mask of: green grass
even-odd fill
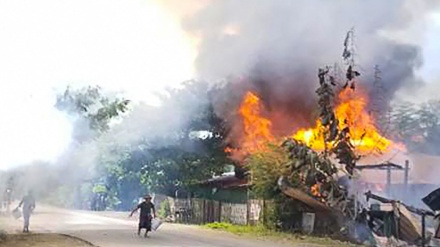
[[[219,222],[215,222],[213,223],[209,223],[204,226],[211,229],[222,230],[232,233],[242,235],[240,234],[245,234],[264,235],[270,233],[271,233],[268,229],[263,226],[259,225],[255,226],[245,225],[244,226],[238,225],[234,225],[229,223]]]
[[[243,226],[220,222],[215,222],[204,225],[205,228],[224,231],[239,235],[253,237],[263,237],[267,239],[285,241],[289,241],[293,243],[314,244],[318,246],[359,246],[354,244],[337,240],[332,239],[328,237],[320,237],[300,234],[275,231],[268,229],[262,225],[251,226],[247,225]]]

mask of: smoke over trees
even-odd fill
[[[26,166],[5,175],[5,178],[14,174],[17,179],[16,194],[24,193],[26,189],[35,188],[38,195],[55,204],[71,207],[101,210],[107,208],[126,210],[132,207],[135,200],[147,192],[162,193],[172,196],[177,188],[183,188],[201,180],[223,173],[228,160],[224,151],[226,144],[225,140],[228,130],[223,119],[219,118],[214,112],[211,96],[216,93],[217,88],[208,88],[206,83],[189,81],[180,89],[171,89],[162,95],[162,106],[152,106],[141,104],[130,105],[128,100],[114,97],[97,87],[88,87],[77,89],[69,88],[57,98],[56,107],[70,116],[74,124],[73,143],[60,157],[56,164],[35,164]]]
[[[438,6],[438,1],[426,1],[417,8],[412,8],[414,1],[345,1],[334,2],[320,0],[304,1],[271,0],[265,1],[225,1],[211,1],[182,19],[182,26],[185,31],[196,35],[200,42],[196,62],[197,77],[213,82],[226,79],[226,84],[216,89],[217,84],[192,81],[158,96],[162,102],[159,106],[140,104],[106,94],[98,87],[88,87],[77,90],[69,88],[59,96],[56,105],[57,109],[68,114],[74,124],[73,142],[54,165],[46,164],[40,169],[28,169],[34,176],[51,181],[49,186],[45,186],[40,191],[51,192],[53,201],[66,201],[70,206],[85,207],[91,203],[94,194],[104,194],[106,206],[121,209],[132,207],[132,201],[148,191],[172,194],[176,188],[188,186],[197,181],[222,172],[226,164],[231,163],[224,151],[229,141],[230,127],[236,118],[235,111],[245,91],[252,90],[260,96],[272,120],[283,114],[286,121],[278,121],[274,129],[291,131],[292,118],[301,125],[313,124],[315,119],[316,99],[314,92],[317,68],[324,64],[332,64],[342,53],[341,46],[347,30],[355,26],[359,68],[366,79],[360,82],[367,87],[374,101],[377,96],[374,92],[374,67],[377,63],[382,71],[383,97],[378,109],[389,105],[397,91],[404,87],[417,88],[424,83],[414,73],[423,64],[420,45],[393,37],[394,31],[402,31],[411,23],[421,23],[423,29],[424,18],[430,10]],[[435,144],[440,142],[438,102],[417,107],[405,105],[395,108],[392,129],[414,150],[435,150]],[[417,142],[413,137],[422,137]],[[28,172],[24,168],[21,174]]]
[[[109,192],[112,197],[117,197],[122,203],[116,207],[120,209],[127,209],[132,207],[132,200],[149,191],[157,193],[161,193],[172,196],[178,188],[184,188],[198,181],[209,178],[216,174],[221,174],[228,160],[224,151],[225,145],[226,129],[223,120],[215,115],[211,102],[207,101],[196,102],[192,105],[185,105],[193,99],[206,98],[213,91],[206,88],[206,84],[198,82],[191,82],[181,89],[169,91],[160,107],[142,106],[143,111],[135,107],[131,115],[121,122],[120,128],[139,117],[138,113],[149,113],[141,117],[149,120],[145,124],[146,131],[135,137],[131,137],[129,142],[112,145],[105,161],[98,162],[99,177],[110,188]],[[187,115],[184,122],[178,121],[182,114]],[[109,135],[121,136],[117,129]],[[168,126],[162,134],[162,125]],[[181,106],[176,108],[176,104]]]

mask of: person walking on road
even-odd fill
[[[156,213],[154,205],[151,201],[152,197],[150,195],[146,195],[144,198],[145,200],[139,204],[134,208],[130,214],[130,217],[138,210],[140,209],[140,213],[138,229],[138,235],[142,234],[141,233],[141,229],[146,229],[144,237],[148,237],[148,232],[152,231],[151,230],[152,221],[153,217],[156,217]]]
[[[29,225],[30,217],[34,210],[36,205],[35,204],[35,200],[33,196],[31,191],[29,191],[27,195],[23,197],[18,207],[22,207],[23,215],[24,219],[24,223],[23,232],[29,232]]]

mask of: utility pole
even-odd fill
[[[409,173],[409,160],[405,160],[404,175],[404,187],[405,195],[408,191],[408,187]]]

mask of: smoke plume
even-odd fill
[[[311,113],[316,108],[314,90],[317,84],[317,68],[338,63],[342,69],[341,58],[344,38],[348,30],[355,28],[356,62],[362,74],[361,83],[367,87],[374,101],[376,95],[373,94],[374,68],[377,64],[381,72],[382,96],[386,101],[381,104],[388,105],[398,90],[402,88],[416,89],[423,86],[423,81],[414,74],[422,65],[422,49],[419,45],[425,28],[428,14],[439,6],[439,1],[403,1],[397,0],[385,1],[324,1],[320,0],[304,1],[272,0],[264,1],[241,1],[225,0],[221,1],[209,1],[203,6],[183,17],[183,26],[186,31],[195,35],[200,42],[196,64],[198,76],[205,79],[216,80],[230,76],[241,77],[238,81],[241,90],[231,90],[224,101],[237,98],[236,94],[242,95],[244,90],[252,90],[258,93],[269,112],[274,108],[296,120],[311,123]]]

